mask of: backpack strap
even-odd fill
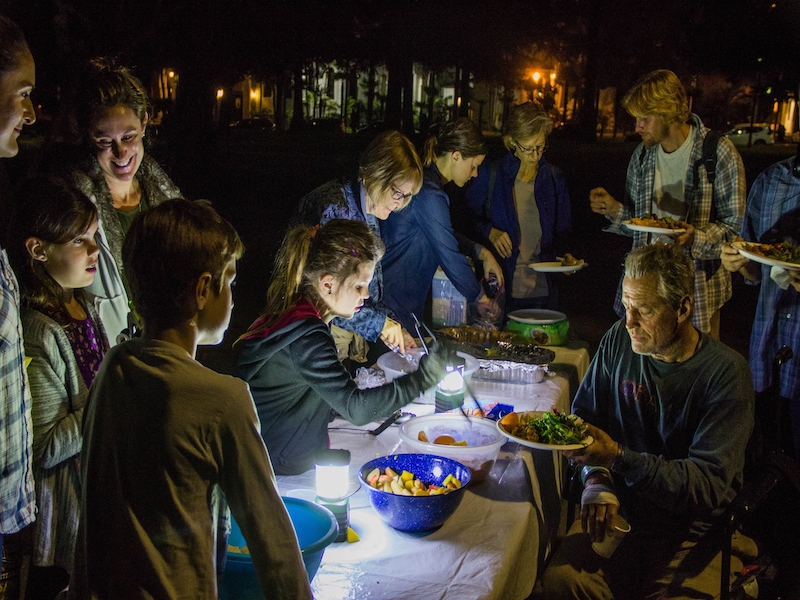
[[[708,182],[713,185],[716,179],[717,149],[718,143],[722,135],[715,131],[709,130],[704,138],[702,152],[702,160],[705,167]]]

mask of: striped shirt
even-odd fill
[[[24,364],[25,356],[19,308],[19,293],[18,284],[4,250],[0,249],[0,533],[5,534],[15,533],[33,521],[35,517],[34,484],[32,472],[32,434],[31,399]]]
[[[713,185],[708,181],[702,159],[702,146],[707,131],[697,115],[692,114],[689,121],[694,128],[695,135],[684,186],[685,201],[688,208],[687,222],[695,227],[694,239],[690,249],[695,269],[693,324],[699,330],[709,333],[711,316],[732,296],[730,273],[723,268],[719,259],[722,245],[734,238],[740,228],[745,209],[745,174],[741,158],[731,141],[724,137],[720,138],[717,149],[716,179]],[[630,231],[621,223],[625,220],[649,213],[653,205],[657,146],[645,148],[641,143],[634,152],[627,169],[626,194],[622,210],[609,219],[612,223],[604,230],[633,237],[633,249],[651,243],[650,234]],[[614,308],[621,317],[624,313],[619,286]]]
[[[775,355],[782,346],[789,345],[794,349],[796,357],[785,364],[781,372],[781,397],[800,401],[800,360],[797,356],[800,351],[800,293],[790,286],[784,291],[770,277],[771,266],[761,265],[761,287],[750,342],[750,363],[753,373],[755,390],[759,392],[769,387],[772,379],[772,363]],[[797,158],[791,158],[771,165],[756,178],[748,197],[747,208],[740,235],[747,241],[769,243],[781,242],[788,238],[795,244],[800,243],[800,178],[792,175],[792,168]]]

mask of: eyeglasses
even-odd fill
[[[392,199],[396,201],[406,200],[413,196],[413,192],[408,193],[404,193],[392,185]]]
[[[528,147],[522,146],[517,140],[513,140],[516,146],[523,154],[530,155],[535,153],[541,156],[547,149],[547,144],[542,144],[538,146],[532,147],[534,146]]]

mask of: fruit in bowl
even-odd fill
[[[396,529],[408,532],[423,532],[438,528],[453,514],[461,502],[471,475],[470,470],[457,461],[445,457],[426,454],[396,454],[377,458],[368,462],[361,467],[359,476],[362,486],[376,512],[387,524]],[[386,473],[387,467],[399,475],[406,471],[428,487],[447,488],[447,482],[456,479],[461,486],[453,486],[449,491],[430,495],[407,495],[377,488],[368,483],[368,478],[377,468],[379,473]]]
[[[411,418],[400,426],[399,434],[403,449],[412,452],[420,452],[448,457],[458,461],[469,468],[474,482],[479,482],[486,478],[494,463],[502,446],[508,440],[497,429],[494,421],[479,417],[466,418],[460,414],[436,414]]]

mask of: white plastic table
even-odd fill
[[[316,600],[396,599],[417,598],[464,600],[494,599],[511,600],[528,598],[559,523],[563,474],[561,455],[555,452],[531,450],[514,443],[507,443],[486,480],[469,486],[456,512],[439,529],[427,534],[409,534],[392,529],[378,517],[362,489],[350,498],[350,525],[361,538],[357,543],[335,543],[327,548],[312,586]],[[472,380],[471,388],[482,405],[497,401],[513,405],[516,410],[568,410],[571,402],[570,380],[556,373],[540,383],[523,385]],[[379,423],[358,427],[338,418],[329,426],[331,447],[348,449],[351,453],[351,478],[359,467],[373,458],[400,451],[398,427],[393,425],[377,437],[367,432]],[[281,494],[313,499],[314,473],[310,471],[302,475],[277,477]],[[433,413],[433,405],[413,403],[403,409],[418,415]],[[579,361],[588,365],[588,354]]]

